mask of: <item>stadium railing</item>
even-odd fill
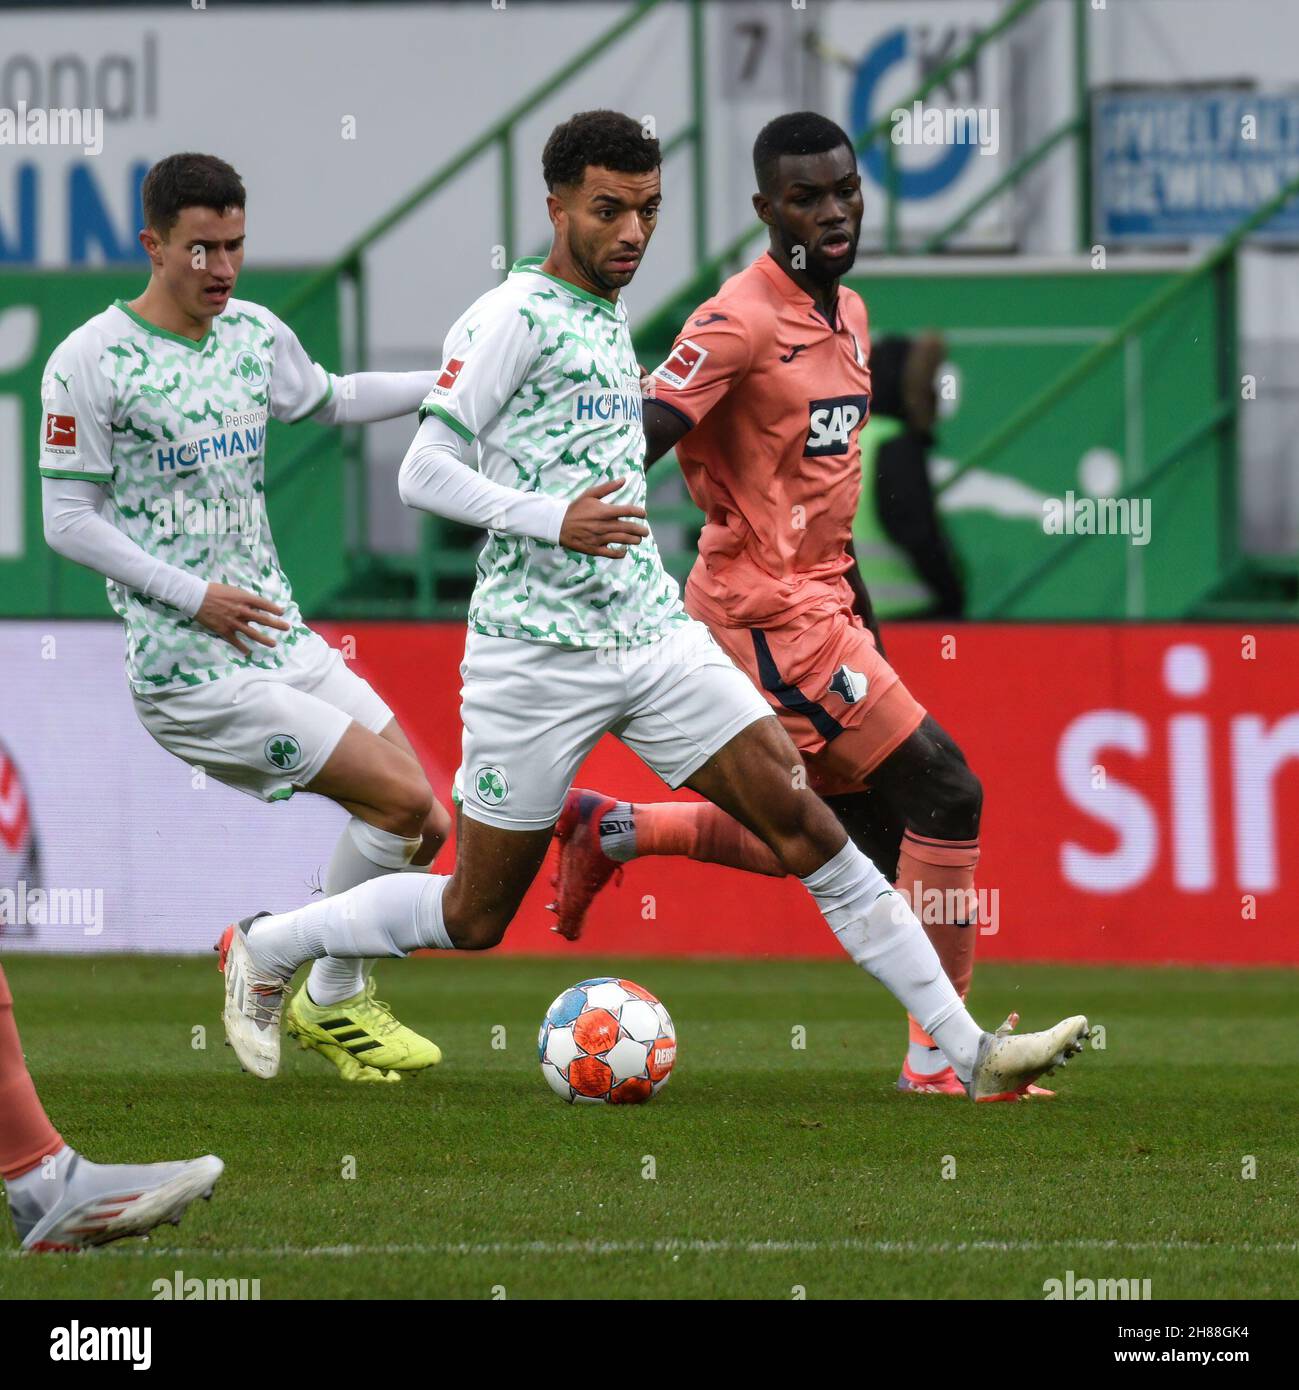
[[[498,227],[507,267],[520,254],[515,191],[515,140],[521,122],[671,0],[643,0],[517,102],[506,113],[356,237],[334,260],[276,308],[287,319],[337,283],[348,323],[343,371],[362,370],[368,359],[365,257],[374,247],[478,161],[494,154],[498,161]],[[462,617],[474,567],[477,534],[435,516],[421,516],[419,545],[413,556],[380,554],[369,543],[368,485],[362,430],[346,429],[343,444],[348,482],[348,580],[326,607],[334,613],[379,616]],[[661,140],[665,162],[684,150],[690,153],[693,209],[692,254],[697,265],[707,254],[706,108],[704,98],[704,0],[684,0],[689,58],[690,117],[683,126]]]
[[[1218,575],[1199,591],[1188,595],[1185,616],[1226,617],[1237,613],[1239,606],[1217,595],[1250,575],[1255,565],[1242,557],[1239,545],[1235,466],[1241,393],[1236,360],[1236,256],[1241,243],[1299,194],[1298,176],[1243,221],[1193,267],[1151,298],[1040,393],[1009,416],[1003,424],[964,457],[939,490],[949,490],[958,479],[995,458],[998,452],[1084,383],[1205,278],[1213,277],[1218,320],[1218,392],[1207,408],[1142,474],[1124,485],[1128,497],[1148,495],[1153,488],[1188,459],[1197,445],[1216,434],[1229,443],[1218,451],[1218,501],[1215,543],[1219,556]],[[1019,602],[1070,559],[1085,536],[1076,534],[1064,537],[1051,553],[1008,582],[975,616],[992,619],[1014,616]],[[1293,598],[1281,599],[1279,616],[1292,616],[1296,608]],[[1265,600],[1256,598],[1245,607],[1256,616]]]
[[[644,0],[577,54],[362,233],[333,260],[277,308],[287,317],[334,284],[347,319],[344,369],[359,370],[367,360],[365,255],[476,161],[495,152],[499,161],[499,223],[508,261],[515,254],[514,134],[521,121],[668,1]],[[433,618],[462,616],[476,548],[463,529],[433,517],[421,519],[422,532],[415,556],[378,553],[369,543],[368,490],[361,430],[346,431],[343,444],[348,480],[348,579],[328,606],[337,613]],[[664,355],[685,313],[718,286],[765,230],[758,222],[710,256],[707,245],[707,204],[703,0],[684,0],[689,26],[691,113],[687,124],[663,141],[665,159],[686,148],[692,156],[694,274],[667,301],[641,321],[635,337],[643,361]],[[1064,141],[1076,140],[1080,201],[1080,236],[1085,236],[1087,179],[1085,0],[1075,0],[1076,113],[1025,153],[995,185],[914,250],[939,250],[987,204],[1008,191]],[[650,478],[656,523],[665,537],[677,536],[677,545],[663,545],[665,562],[680,578],[692,561],[700,513],[685,496],[676,470],[660,467]],[[1000,16],[930,74],[901,105],[923,100],[1043,4],[1045,0],[1014,0]],[[885,253],[904,254],[897,228],[898,179],[890,116],[884,116],[857,137],[858,153],[881,141],[887,170]]]

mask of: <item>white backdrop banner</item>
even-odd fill
[[[0,951],[62,951],[209,952],[226,922],[260,909],[283,910],[306,902],[321,879],[346,814],[322,798],[302,795],[270,806],[205,778],[155,744],[135,717],[123,669],[124,634],[117,623],[0,623]]]

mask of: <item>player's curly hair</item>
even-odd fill
[[[762,128],[755,141],[753,152],[754,171],[759,191],[768,196],[772,193],[777,162],[785,154],[799,156],[817,154],[845,146],[852,150],[852,141],[845,130],[833,121],[815,112],[802,111],[785,114],[775,118]]]
[[[553,192],[557,187],[575,187],[581,184],[587,167],[596,166],[622,173],[648,173],[661,166],[661,151],[658,139],[647,133],[643,125],[625,114],[605,109],[577,113],[554,129],[544,147],[542,159],[543,175],[548,189]]]
[[[187,207],[198,206],[224,212],[231,208],[244,209],[246,200],[245,188],[234,167],[216,156],[186,152],[167,156],[153,165],[146,175],[141,188],[142,206],[146,225],[165,238],[177,221],[182,210]]]

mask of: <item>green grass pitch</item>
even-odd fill
[[[216,960],[9,958],[5,962],[30,1065],[51,1117],[71,1142],[97,1161],[142,1161],[217,1152],[228,1165],[213,1202],[194,1206],[181,1227],[81,1256],[16,1257],[12,1228],[0,1221],[0,1298],[151,1298],[156,1278],[259,1279],[261,1298],[741,1298],[1041,1297],[1048,1278],[1150,1278],[1153,1298],[1299,1296],[1295,1194],[1299,1189],[1299,1111],[1293,1106],[1298,979],[1295,973],[982,966],[972,1004],[987,1026],[1017,1008],[1030,1028],[1082,1009],[1105,1028],[1104,1043],[1057,1074],[1055,1103],[987,1105],[894,1093],[906,1028],[886,992],[845,963],[439,958],[382,964],[379,994],[445,1049],[442,1067],[396,1086],[345,1086],[319,1057],[288,1049],[280,1078],[264,1084],[240,1073],[222,1038]],[[534,1041],[545,1006],[569,983],[600,973],[625,974],[660,995],[676,1020],[681,1051],[671,1085],[647,1107],[567,1107],[546,1088]]]

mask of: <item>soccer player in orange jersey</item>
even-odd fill
[[[92,1163],[66,1144],[43,1109],[26,1066],[13,1015],[13,1002],[4,971],[0,967],[0,1178],[4,1183],[10,1211],[24,1251],[68,1251],[101,1244],[127,1236],[142,1236],[164,1222],[178,1223],[187,1206],[199,1196],[209,1197],[224,1165],[212,1154],[191,1161],[135,1165],[104,1165]]]
[[[851,536],[862,476],[857,432],[868,416],[871,386],[866,305],[839,280],[854,265],[863,211],[861,181],[851,140],[839,126],[814,112],[797,112],[772,120],[754,143],[755,210],[770,229],[770,248],[691,314],[667,359],[645,382],[646,466],[675,447],[690,493],[706,517],[686,591],[686,606],[765,695],[805,759],[811,785],[833,806],[851,836],[911,900],[960,996],[969,988],[977,927],[973,912],[982,789],[954,741],[916,701],[883,656],[871,603],[852,554]],[[763,842],[711,803],[633,805],[574,788],[561,818],[556,931],[575,939],[590,901],[624,860],[653,855],[680,855],[772,875],[783,873],[779,861]],[[942,1052],[914,1019],[898,1089],[959,1096],[965,1091]]]

